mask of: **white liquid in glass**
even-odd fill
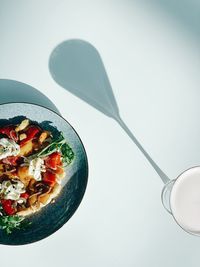
[[[200,167],[195,167],[186,171],[179,176],[175,182],[171,192],[170,201],[171,210],[174,217],[178,224],[185,230],[193,234],[200,235]]]

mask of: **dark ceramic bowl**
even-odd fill
[[[49,204],[38,212],[26,218],[31,224],[23,230],[17,230],[8,236],[4,231],[0,230],[0,243],[8,245],[21,245],[35,242],[47,237],[56,231],[67,222],[77,209],[83,197],[87,185],[88,173],[88,163],[86,153],[80,138],[72,127],[66,120],[56,113],[44,107],[38,105],[25,103],[9,103],[0,105],[0,126],[2,126],[11,123],[18,123],[25,117],[40,124],[45,129],[53,131],[62,131],[66,139],[72,148],[75,154],[75,158],[72,164],[67,167],[67,172],[66,176],[63,180],[62,189],[55,202]]]

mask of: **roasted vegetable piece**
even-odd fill
[[[33,143],[31,140],[22,145],[20,145],[20,151],[19,155],[22,156],[26,156],[30,154],[32,152],[33,148]]]
[[[37,126],[33,125],[29,127],[26,132],[25,131],[27,137],[20,142],[20,145],[23,145],[34,138],[40,131],[40,130]]]
[[[52,187],[53,186],[55,185],[56,179],[56,174],[52,173],[52,172],[47,170],[44,174],[43,172],[43,182],[47,183],[48,185]]]
[[[0,174],[4,172],[4,164],[0,163]]]
[[[18,169],[18,175],[20,179],[22,179],[29,175],[29,170],[28,166],[20,166]]]
[[[34,192],[35,189],[34,188],[36,181],[34,178],[31,178],[28,185],[29,190]]]
[[[22,182],[23,182],[25,186],[27,186],[32,178],[29,174],[29,168],[26,166],[20,166],[18,169],[17,174],[21,181]]]
[[[49,185],[44,183],[40,181],[38,183],[37,181],[34,185],[34,190],[35,188],[36,192],[41,192],[42,194],[50,191],[50,189]]]
[[[58,167],[61,163],[61,154],[59,152],[55,152],[53,153],[47,157],[45,161],[45,164],[48,168],[55,169],[53,170],[57,169],[57,165]]]
[[[9,126],[1,127],[0,129],[0,133],[3,134],[4,134],[8,137],[14,140],[15,141],[19,140],[18,139],[18,136],[15,130],[15,126],[13,125],[7,125]]]
[[[9,199],[1,199],[1,204],[4,212],[8,215],[13,215],[15,212],[15,210],[12,205],[13,205],[13,201]]]

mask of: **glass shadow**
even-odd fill
[[[53,103],[51,100],[50,100],[43,94],[40,91],[29,85],[15,80],[5,79],[0,79],[0,104],[15,102],[23,102],[35,104],[40,105],[49,109],[59,114],[60,114],[59,110],[57,108]]]
[[[65,89],[106,115],[116,120],[119,124],[140,150],[152,166],[164,183],[168,183],[169,179],[166,174],[162,171],[138,141],[130,130],[121,118],[119,113],[119,109],[116,101],[103,63],[100,55],[95,47],[86,41],[78,39],[72,39],[60,43],[52,52],[49,59],[49,69],[52,76],[55,81],[56,82]]]

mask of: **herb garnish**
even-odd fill
[[[29,157],[31,159],[37,157],[45,157],[53,153],[54,152],[58,151],[62,153],[62,160],[64,164],[68,165],[73,161],[74,157],[74,153],[72,149],[67,143],[67,142],[62,133],[60,133],[59,137],[52,140],[52,142],[39,152]]]
[[[9,216],[3,215],[4,216],[0,216],[0,229],[4,230],[7,234],[11,234],[14,230],[19,229],[23,229],[27,226],[31,224],[30,222],[26,222],[24,217],[16,215]]]

